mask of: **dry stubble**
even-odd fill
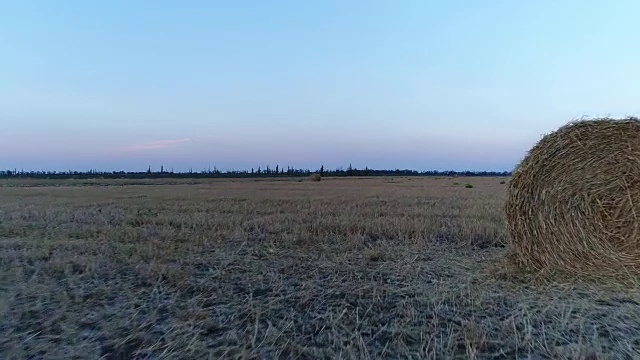
[[[449,178],[397,178],[329,179],[316,183],[291,180],[214,180],[82,181],[51,181],[3,182],[0,191],[0,353],[3,358],[49,357],[80,358],[118,357],[173,358],[491,358],[564,357],[573,358],[638,356],[640,325],[639,296],[633,292],[584,286],[536,285],[492,270],[504,255],[505,231],[501,212],[505,186],[497,178],[463,179],[474,186],[470,189]]]

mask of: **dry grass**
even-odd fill
[[[312,174],[311,176],[310,174],[309,180],[312,181],[321,181],[322,179],[321,175],[319,174]]]
[[[636,281],[640,272],[640,222],[637,217],[640,212],[640,120],[632,118],[622,120],[598,119],[573,122],[546,136],[535,145],[514,174],[510,185],[505,210],[517,263],[527,269],[549,272],[562,272],[571,275],[587,275],[593,277],[616,277]]]
[[[39,187],[21,187],[19,183],[1,182],[0,192],[0,359],[43,358],[138,358],[161,359],[225,358],[298,359],[321,358],[478,358],[637,358],[640,345],[640,295],[633,290],[585,285],[533,284],[527,277],[503,272],[498,266],[505,253],[506,233],[502,212],[505,186],[497,178],[467,179],[475,187],[454,186],[451,178],[326,179],[320,183],[266,180],[201,181],[166,185],[161,180],[142,186],[105,180],[86,186],[69,181],[39,183]]]

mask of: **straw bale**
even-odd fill
[[[636,277],[640,272],[640,151],[640,119],[630,117],[622,119],[600,118],[574,121],[543,137],[529,152],[515,170],[507,188],[505,212],[512,253],[517,265],[528,270],[559,272],[576,275],[618,275]]]

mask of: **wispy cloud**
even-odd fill
[[[174,147],[181,143],[189,142],[192,139],[188,138],[181,139],[175,139],[161,140],[149,142],[135,144],[117,148],[111,150],[117,152],[131,152],[148,151],[165,149]]]

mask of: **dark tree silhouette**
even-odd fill
[[[171,172],[165,171],[165,167],[161,166],[159,171],[153,171],[150,165],[146,171],[133,172],[117,171],[99,171],[95,169],[84,171],[71,170],[63,171],[27,171],[23,169],[18,171],[16,167],[12,170],[0,171],[0,178],[45,178],[60,179],[73,178],[78,179],[101,178],[127,178],[134,179],[157,178],[228,178],[261,177],[279,175],[285,175],[285,170],[277,164],[274,171],[268,165],[266,171],[259,166],[256,171],[253,167],[249,170],[231,170],[221,171],[216,167],[207,169],[194,173],[192,167],[186,172],[175,172],[172,167]],[[319,172],[321,176],[330,177],[365,176],[458,176],[462,177],[469,176],[511,176],[511,171],[439,171],[434,170],[426,171],[419,171],[406,169],[384,170],[378,170],[367,167],[363,169],[357,169],[350,164],[346,170],[339,168],[330,171],[322,165]],[[313,172],[308,169],[298,169],[288,164],[285,176],[295,177],[308,176]]]

